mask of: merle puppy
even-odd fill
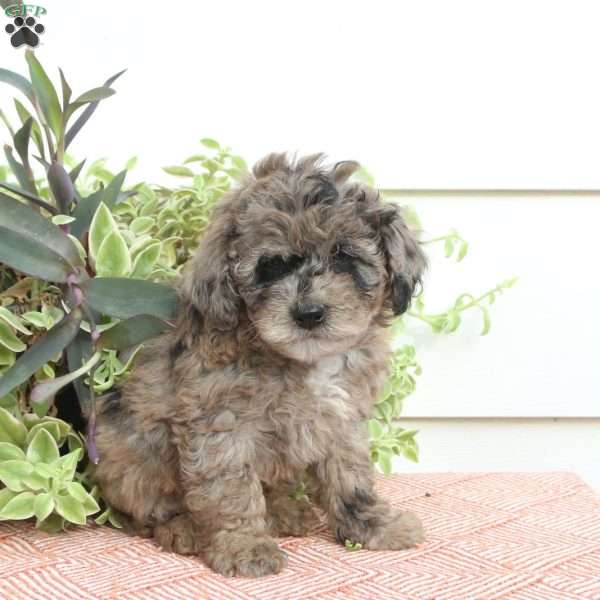
[[[415,514],[394,510],[376,494],[365,425],[387,373],[390,354],[388,327],[393,316],[405,312],[427,261],[395,204],[382,202],[376,189],[347,181],[359,165],[346,161],[326,169],[319,154],[294,161],[275,153],[258,162],[249,178],[220,202],[180,285],[183,307],[175,330],[147,344],[123,389],[100,403],[96,439],[101,460],[94,473],[108,501],[128,516],[134,531],[150,533],[163,548],[186,554],[200,554],[214,570],[225,575],[261,576],[281,571],[287,559],[273,537],[304,534],[318,522],[312,504],[290,497],[301,481],[306,481],[311,501],[323,509],[337,540],[358,542],[370,550],[405,549],[423,541],[423,529]]]

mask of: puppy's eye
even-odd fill
[[[287,257],[277,255],[275,256],[264,256],[260,258],[256,270],[256,279],[258,284],[265,285],[272,283],[283,278],[291,273],[298,268],[304,259],[302,257],[294,255]]]
[[[350,268],[355,260],[356,260],[356,256],[352,255],[349,250],[338,244],[336,244],[333,248],[331,257],[334,267],[336,267],[340,270],[346,270]]]

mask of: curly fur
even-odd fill
[[[289,498],[301,479],[308,482],[311,500],[325,511],[330,527],[342,544],[347,538],[370,549],[401,549],[423,541],[423,529],[414,514],[394,512],[376,493],[365,425],[386,375],[390,356],[388,326],[393,315],[405,311],[425,266],[424,256],[396,205],[381,202],[377,190],[347,180],[359,165],[348,160],[326,169],[319,154],[294,161],[283,154],[272,154],[257,164],[246,181],[221,201],[195,255],[185,271],[180,288],[183,306],[175,331],[155,339],[144,348],[134,370],[118,394],[99,404],[97,444],[101,460],[94,473],[108,501],[129,517],[134,531],[152,533],[159,544],[172,551],[201,555],[212,568],[225,575],[258,576],[281,571],[287,561],[272,536],[305,534],[318,520],[310,504]],[[319,319],[303,325],[300,320],[308,307],[320,307]]]

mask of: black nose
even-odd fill
[[[320,304],[299,304],[293,311],[293,315],[294,319],[299,326],[306,329],[312,329],[322,324],[325,319],[326,309],[324,305]]]

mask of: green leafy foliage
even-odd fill
[[[77,472],[77,466],[83,457],[83,443],[81,438],[66,422],[50,417],[38,417],[29,414],[19,418],[0,407],[0,481],[5,486],[0,492],[0,520],[19,520],[35,517],[37,527],[49,531],[63,529],[67,523],[84,524],[89,516],[100,512],[98,500],[84,488],[85,476]],[[61,453],[62,448],[69,450]]]

